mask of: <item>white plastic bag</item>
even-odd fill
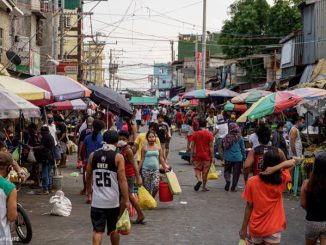
[[[57,191],[55,195],[56,196],[52,196],[49,201],[50,204],[53,204],[53,207],[50,213],[53,215],[62,216],[66,217],[71,215],[72,207],[71,201],[68,198],[64,196],[64,192],[62,191]]]
[[[34,151],[32,150],[30,150],[28,154],[27,161],[27,162],[31,163],[35,163],[36,161],[35,154],[34,156]]]

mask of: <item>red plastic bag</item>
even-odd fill
[[[77,168],[78,169],[82,169],[83,167],[83,161],[79,160],[77,163],[76,169]]]

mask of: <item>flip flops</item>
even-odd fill
[[[196,185],[194,186],[194,190],[197,191],[199,190],[201,185],[202,185],[202,181],[198,181]]]

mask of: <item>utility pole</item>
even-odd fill
[[[111,48],[110,51],[110,55],[109,60],[110,58],[109,65],[109,88],[111,88],[112,80],[113,73],[112,70],[113,69],[112,66],[112,57],[113,59],[112,54],[113,50]]]
[[[170,41],[171,47],[171,61],[173,64],[174,60],[174,41]]]
[[[194,86],[194,90],[198,89],[197,88],[197,84],[198,80],[197,82],[198,74],[198,61],[197,57],[198,49],[198,41],[197,36],[196,34],[195,47],[195,73]]]
[[[205,85],[206,67],[206,6],[207,0],[203,0],[203,24],[202,41],[202,76],[202,89],[205,89]]]
[[[64,38],[64,21],[66,17],[64,15],[64,0],[61,0],[60,15],[60,60],[63,60],[63,54]]]
[[[56,43],[57,37],[57,19],[55,15],[52,19],[52,56],[55,61],[58,57],[57,56],[57,41]],[[54,15],[57,9],[58,3],[57,5],[57,0],[53,0],[52,5]],[[56,73],[56,66],[53,62],[54,72],[55,75]]]
[[[80,6],[77,10],[78,23],[77,24],[77,41],[78,45],[77,50],[77,81],[80,81],[78,82],[83,83],[83,67],[82,63],[83,43],[82,29],[83,21],[83,1],[81,1],[81,5]]]

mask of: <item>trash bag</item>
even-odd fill
[[[36,161],[35,155],[33,150],[30,150],[27,157],[27,162],[31,163],[35,163]]]
[[[207,179],[210,180],[218,179],[218,174],[215,168],[215,166],[213,162],[210,167]]]
[[[157,207],[157,203],[156,201],[151,195],[145,188],[144,186],[140,186],[138,190],[138,192],[139,204],[142,209],[153,209]]]
[[[125,209],[123,213],[118,221],[116,225],[116,229],[119,233],[123,235],[127,235],[130,234],[131,230],[131,224],[128,212],[128,209]]]
[[[53,204],[53,207],[50,213],[51,213],[51,215],[63,216],[65,217],[70,216],[72,210],[72,206],[71,202],[68,198],[64,196],[64,192],[59,190],[55,194],[55,196],[52,196],[49,201],[50,204]]]

